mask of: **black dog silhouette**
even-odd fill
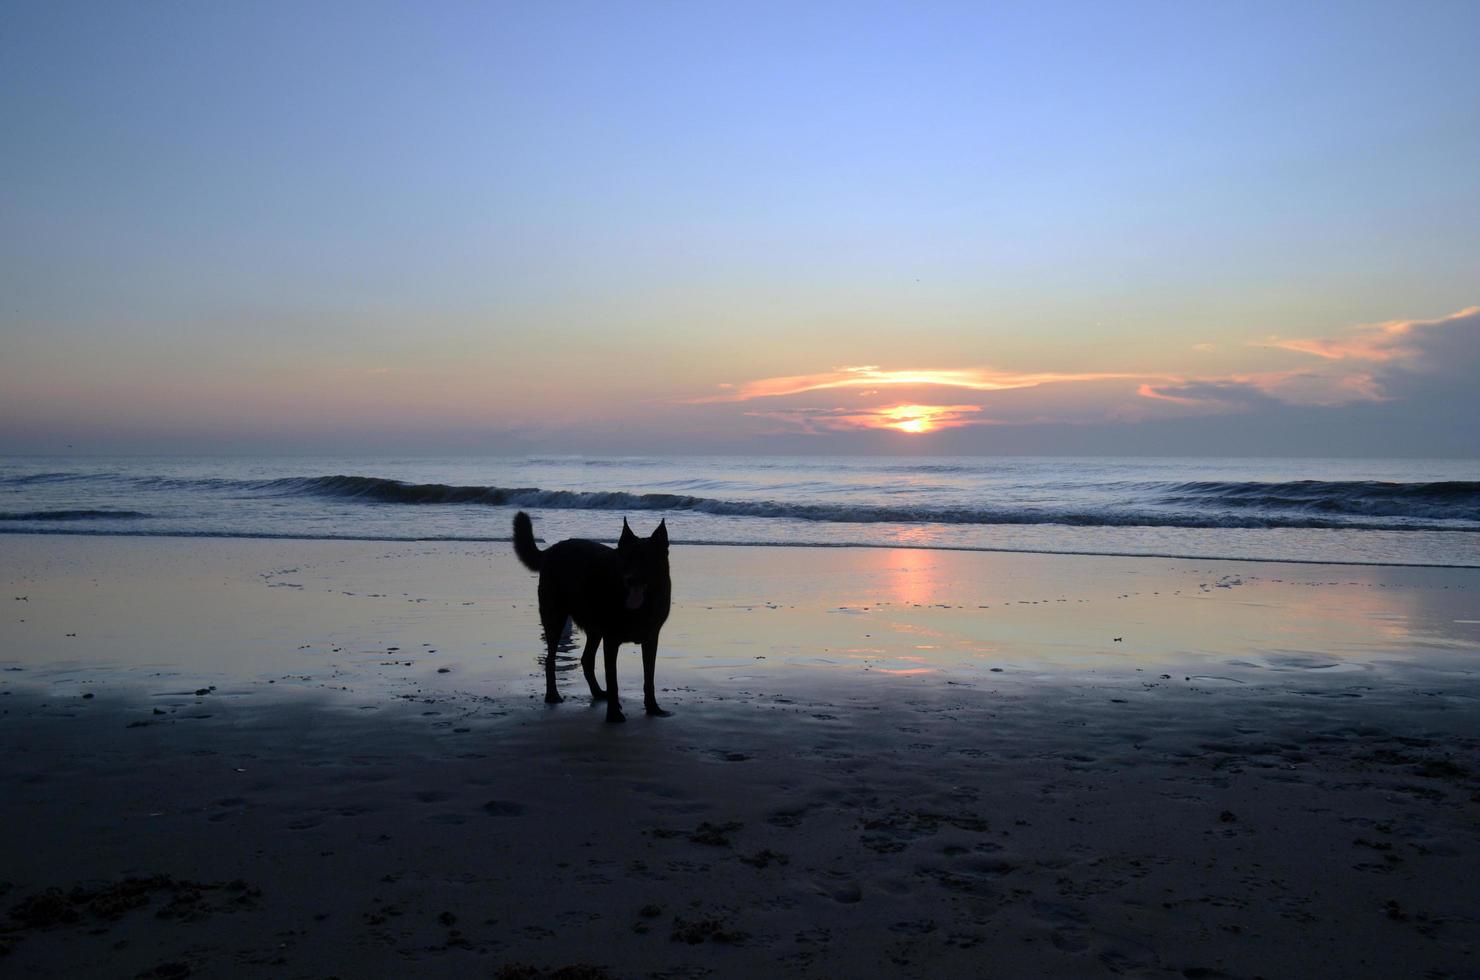
[[[606,722],[625,722],[618,697],[617,652],[621,642],[641,643],[644,677],[644,702],[647,715],[668,716],[655,699],[654,671],[659,633],[670,612],[671,594],[666,519],[646,540],[635,535],[625,520],[617,549],[586,539],[566,539],[542,551],[536,545],[530,518],[522,510],[514,517],[514,551],[523,565],[539,574],[538,596],[540,616],[547,644],[545,701],[552,704],[562,702],[555,683],[555,650],[569,616],[587,637],[581,663],[593,700],[607,700]],[[604,644],[606,691],[599,686],[593,669],[597,645]]]

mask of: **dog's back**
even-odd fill
[[[558,603],[584,632],[604,637],[612,634],[621,621],[622,574],[618,554],[614,549],[596,542],[583,539],[567,539],[547,549],[542,555],[544,561],[540,573],[539,592],[542,604],[548,599]],[[619,639],[630,640],[638,638],[624,635]]]

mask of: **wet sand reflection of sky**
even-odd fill
[[[923,674],[980,675],[993,670],[1041,673],[1088,670],[1239,672],[1270,677],[1406,665],[1446,671],[1470,670],[1480,659],[1480,572],[944,552],[924,550],[688,547],[674,550],[675,606],[660,643],[661,677],[672,683],[686,670],[776,677],[790,669],[846,669],[907,678]],[[541,649],[534,580],[498,545],[156,541],[55,539],[16,549],[4,588],[13,597],[0,628],[8,679],[102,669],[238,679],[312,677],[316,683],[378,686],[389,681],[478,690],[515,689],[538,671]],[[624,647],[623,669],[637,661],[631,645]]]

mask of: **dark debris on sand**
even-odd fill
[[[573,964],[550,968],[542,968],[524,964],[512,963],[501,966],[494,974],[495,980],[611,980],[611,975],[606,967],[587,964]]]
[[[790,863],[790,859],[788,855],[768,849],[764,849],[751,856],[742,856],[738,859],[743,863],[756,868],[766,868],[773,862],[780,865],[786,865]]]
[[[861,821],[863,845],[878,853],[890,853],[902,850],[910,841],[937,833],[943,826],[973,833],[983,833],[989,830],[989,823],[974,814],[940,814],[930,812],[895,810],[879,818]]]
[[[660,829],[651,830],[653,836],[662,839],[684,837],[692,843],[721,847],[729,847],[733,844],[729,836],[743,828],[743,824],[738,822],[727,822],[716,824],[704,820],[692,831]]]
[[[730,944],[740,944],[748,938],[748,933],[729,929],[723,920],[711,917],[690,920],[675,916],[672,932],[670,936],[671,941],[697,945],[707,942]]]
[[[131,877],[96,887],[76,885],[68,889],[51,887],[30,895],[10,908],[7,923],[0,927],[0,937],[9,945],[25,932],[42,931],[80,924],[117,921],[131,911],[149,906],[161,895],[166,899],[154,912],[156,918],[186,922],[201,921],[218,912],[256,908],[260,890],[241,879],[225,882],[205,883],[159,874],[145,877]]]

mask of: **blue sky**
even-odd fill
[[[1352,404],[1289,397],[1287,379],[1269,404],[1222,398],[1193,407],[1135,393],[1143,383],[1276,386],[1268,378],[1330,364],[1268,340],[1360,336],[1374,324],[1420,321],[1468,338],[1472,318],[1445,319],[1480,302],[1480,61],[1480,4],[118,4],[8,3],[0,13],[0,343],[0,449],[35,450],[79,443],[100,450],[612,448],[815,451],[1044,451],[1177,451],[1242,426],[1241,446],[1287,415],[1321,431],[1308,446],[1281,433],[1269,451],[1311,452],[1340,433],[1352,452],[1392,453],[1394,438],[1362,440],[1374,410],[1402,420],[1409,452],[1472,453],[1476,437],[1415,408],[1424,386],[1375,390]],[[977,370],[1053,377],[1005,406],[986,400],[944,428],[911,433],[879,423],[895,392],[766,405],[707,399],[767,379],[825,373],[861,364],[897,371]],[[926,383],[908,390],[908,405],[958,406],[957,392]],[[859,421],[799,425],[800,412]]]

